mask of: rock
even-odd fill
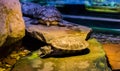
[[[4,59],[3,63],[5,64],[5,63],[11,66],[16,63],[16,59],[13,59],[9,57],[8,57]]]
[[[24,21],[22,17],[21,8],[19,1],[20,0],[0,0],[0,46],[2,50],[2,46],[6,46],[10,45],[15,42],[21,39],[25,34],[25,28]]]
[[[108,44],[103,44],[104,49],[108,59],[109,63],[111,66],[112,70],[116,70],[114,71],[120,70],[120,57],[119,59],[120,53],[120,44],[112,44],[108,43],[110,44],[106,43]]]
[[[65,57],[56,57],[58,58],[54,57],[44,58],[40,58],[38,54],[39,54],[40,51],[38,50],[34,52],[30,53],[32,54],[22,58],[18,61],[17,62],[12,70],[13,71],[111,71],[111,69],[107,66],[106,57],[105,59],[105,54],[101,45],[101,44],[94,39],[88,40],[89,44],[90,42],[89,48],[90,52],[88,54],[75,56]]]
[[[24,18],[26,22],[26,30],[28,34],[35,38],[39,39],[39,40],[48,42],[49,41],[52,39],[53,39],[63,36],[74,35],[78,35],[82,37],[84,39],[88,39],[86,38],[90,35],[87,35],[91,32],[91,28],[90,28],[83,26],[74,24],[70,22],[64,21],[64,25],[66,26],[62,27],[64,26],[49,26],[49,27],[44,25],[38,24],[35,25],[30,19],[26,18]]]
[[[88,34],[89,33],[91,32],[91,28],[90,28],[83,26],[78,25],[70,22],[68,22],[62,19],[62,17],[60,13],[55,7],[47,6],[42,6],[38,4],[26,2],[22,2],[21,4],[22,10],[24,16],[28,16],[26,17],[24,17],[24,18],[26,25],[26,29],[29,34],[35,38],[36,38],[40,40],[45,42],[49,42],[49,41],[54,39],[57,38],[70,35],[78,35],[82,37],[84,39],[86,39]],[[41,24],[45,23],[43,24],[45,24],[46,22],[47,26]],[[54,25],[57,25],[55,26],[53,26],[53,25],[54,22]],[[31,18],[27,18],[27,17],[31,17]],[[31,19],[32,17],[34,19]],[[58,23],[55,23],[56,21]],[[36,19],[38,20],[35,20]],[[36,22],[37,21],[39,22]],[[58,33],[59,32],[61,33]]]
[[[27,50],[23,47],[25,46],[21,46],[19,47],[15,47],[14,49],[7,57],[3,58],[0,59],[0,71],[11,71],[12,68],[16,62],[18,60],[22,57],[27,55],[30,51]]]
[[[99,42],[104,43],[112,43],[119,44],[120,42],[120,35],[116,34],[111,34],[99,33],[92,33],[91,36],[91,38],[95,38],[98,39]]]

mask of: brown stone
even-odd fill
[[[20,0],[0,0],[0,47],[11,45],[13,43],[21,39],[25,34],[25,28],[24,21],[22,17],[21,8],[19,1]]]
[[[111,71],[111,70],[107,65],[105,54],[104,50],[103,49],[101,44],[94,39],[91,39],[87,41],[90,43],[89,48],[90,52],[86,54],[82,55],[73,56],[61,57],[52,57],[44,58],[40,58],[40,56],[38,55],[40,52],[39,50],[32,52],[31,55],[29,55],[25,57],[24,57],[17,61],[17,62],[14,66],[14,68],[10,71]]]
[[[91,28],[85,26],[77,25],[73,25],[74,24],[70,22],[66,22],[64,22],[65,26],[64,27],[62,26],[48,26],[50,27],[43,25],[39,24],[39,25],[30,24],[26,22],[26,30],[29,34],[30,35],[33,37],[34,37],[42,41],[50,41],[52,39],[58,38],[59,37],[71,35],[79,35],[81,38],[86,39],[88,38],[89,34],[92,30]],[[68,25],[68,23],[70,23],[69,24],[70,25],[72,26],[69,26]]]
[[[120,44],[103,44],[104,49],[108,58],[108,60],[113,70],[120,70]]]
[[[0,0],[0,58],[4,56],[5,56],[11,52],[13,48],[12,47],[11,45],[14,44],[19,41],[24,37],[25,33],[25,26],[24,21],[22,17],[21,8],[19,1],[20,0]]]
[[[16,63],[16,59],[13,59],[9,57],[8,57],[4,59],[3,62],[12,66],[13,65]]]

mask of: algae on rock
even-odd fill
[[[90,39],[89,41],[88,39],[89,45],[90,43],[89,48],[90,52],[88,54],[82,55],[73,56],[67,57],[58,57],[60,58],[54,57],[44,58],[40,58],[38,54],[39,54],[39,50],[38,50],[34,52],[30,55],[23,58],[17,62],[12,70],[13,71],[28,71],[28,68],[31,71],[111,71],[111,70],[107,65],[106,59],[105,57],[105,53],[100,43],[98,42],[94,39]]]

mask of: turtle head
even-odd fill
[[[53,25],[59,25],[60,21],[58,20],[54,20],[54,17],[53,20],[50,21],[50,18],[49,20],[41,19],[37,20],[42,24],[44,24],[48,26]]]
[[[59,23],[62,19],[62,17],[61,13],[57,10],[58,9],[53,6],[44,6],[41,8],[43,8],[41,12],[40,11],[40,15],[38,15],[39,19],[39,22],[42,24],[44,24],[48,26],[53,25],[58,25]]]
[[[44,46],[40,48],[40,49],[41,52],[40,57],[45,57],[50,54],[53,50],[52,50],[51,46]]]

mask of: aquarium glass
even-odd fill
[[[84,4],[84,0],[19,0],[22,2],[28,1],[31,2],[36,2],[41,4],[45,3],[43,4],[52,5],[58,5],[71,4]]]
[[[50,5],[59,6],[63,6],[67,4],[71,4],[74,5],[72,4],[77,5],[75,4],[79,5],[78,4],[80,5],[81,4],[85,5],[86,9],[92,11],[107,12],[120,12],[120,0],[20,0],[21,2],[26,1],[39,3],[43,5]]]
[[[104,12],[120,12],[120,0],[85,0],[85,5],[87,10],[95,11]]]

